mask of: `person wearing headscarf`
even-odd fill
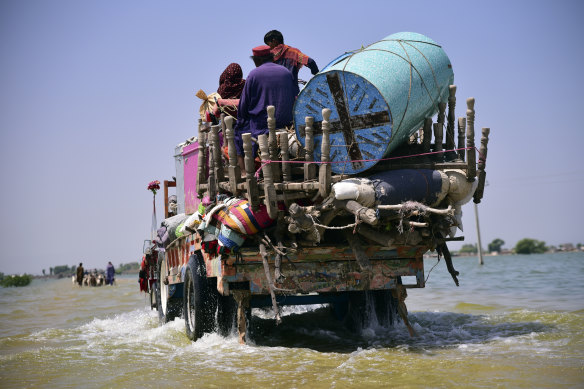
[[[296,96],[299,92],[298,83],[298,75],[299,69],[303,66],[307,66],[313,75],[317,74],[319,71],[317,64],[314,60],[296,48],[284,44],[284,39],[282,33],[276,30],[270,30],[264,37],[265,44],[269,46],[274,57],[274,63],[279,64],[287,68],[292,73],[296,87]]]
[[[228,65],[221,75],[219,79],[219,87],[217,91],[221,96],[222,99],[239,99],[243,90],[245,83],[245,79],[243,79],[243,74],[242,69],[238,63],[232,63]]]
[[[231,63],[222,73],[219,79],[219,87],[217,92],[221,97],[222,100],[236,100],[240,98],[245,84],[245,79],[243,79],[243,74],[242,69],[238,63]],[[237,115],[236,102],[230,106],[228,103],[223,109],[226,114],[236,117]]]
[[[114,281],[115,269],[110,260],[106,268],[106,285],[113,285]]]

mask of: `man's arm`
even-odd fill
[[[309,67],[313,75],[317,74],[319,71],[318,67],[316,63],[312,58],[308,57],[307,67]]]

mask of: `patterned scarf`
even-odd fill
[[[242,70],[239,64],[235,63],[231,63],[223,72],[220,77],[219,82],[219,87],[217,92],[221,97],[223,99],[240,99],[242,91],[246,81],[242,78],[243,76]]]
[[[276,62],[282,58],[291,60],[295,62],[297,67],[300,68],[304,65],[307,65],[309,57],[304,54],[299,50],[284,44],[280,44],[271,50],[271,51],[274,56],[274,61]]]

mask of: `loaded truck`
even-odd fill
[[[175,187],[176,203],[165,207],[165,217],[154,239],[145,247],[146,289],[162,323],[184,316],[187,337],[194,340],[213,330],[225,335],[236,329],[241,343],[248,337],[252,308],[270,307],[277,324],[281,321],[280,308],[286,305],[328,304],[334,317],[358,328],[371,309],[382,325],[401,319],[413,336],[405,304],[407,289],[425,287],[424,254],[430,251],[442,257],[456,285],[459,281],[446,243],[464,239],[456,233],[462,229],[462,206],[471,200],[478,204],[483,196],[489,128],[483,128],[480,143],[475,146],[474,98],[467,98],[465,115],[456,118],[456,90],[452,66],[442,47],[429,38],[417,33],[397,33],[355,51],[344,53],[321,70],[301,89],[294,106],[294,125],[289,128],[275,128],[274,107],[267,106],[267,132],[255,139],[249,134],[242,134],[245,169],[244,176],[237,162],[234,137],[234,118],[223,113],[215,126],[200,119],[196,135],[177,146],[174,153],[176,172],[173,180],[164,181],[164,203],[168,205],[168,187]],[[260,146],[258,155],[251,154],[254,141]]]

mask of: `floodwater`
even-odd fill
[[[136,278],[119,278],[116,286],[78,289],[68,280],[34,280],[30,286],[21,288],[0,288],[0,388],[45,387],[132,388],[137,387],[252,388],[275,387],[279,388],[474,387],[584,387],[584,252],[540,255],[485,257],[485,265],[479,267],[477,257],[454,258],[454,266],[460,273],[460,288],[454,285],[442,260],[432,271],[425,289],[409,290],[408,307],[417,336],[411,339],[404,325],[399,323],[392,327],[381,327],[373,321],[358,333],[351,333],[332,318],[327,308],[320,306],[285,308],[282,325],[276,327],[269,311],[254,310],[255,339],[247,345],[239,345],[235,333],[226,338],[211,333],[193,343],[184,334],[184,321],[179,319],[160,327],[156,311],[150,311],[145,294],[139,294]],[[437,260],[426,259],[426,275]]]

